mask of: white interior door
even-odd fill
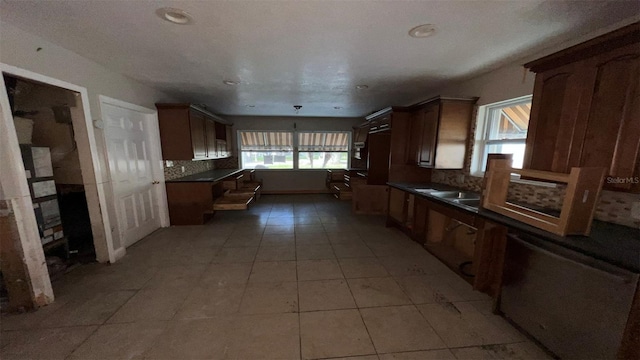
[[[152,137],[157,136],[157,132],[152,131],[148,114],[112,104],[103,102],[101,106],[107,152],[108,162],[112,185],[121,241],[128,247],[160,227],[161,219],[159,208],[160,201],[154,188],[161,183],[153,178],[154,171],[153,166],[157,166],[160,161],[154,161],[153,154],[158,153],[151,146],[160,142]]]

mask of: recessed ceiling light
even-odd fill
[[[193,19],[190,14],[189,14],[183,10],[175,8],[166,7],[162,8],[156,10],[156,14],[161,18],[172,23],[183,25],[189,24],[193,22]]]
[[[234,86],[238,85],[240,83],[239,81],[227,80],[223,80],[223,82],[225,85]]]
[[[408,32],[411,37],[418,38],[423,38],[428,37],[434,34],[435,33],[435,29],[434,25],[430,24],[422,24],[424,25],[420,25],[413,28]]]
[[[368,89],[368,85],[356,85],[356,89],[359,90],[363,90]]]

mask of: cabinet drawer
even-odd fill
[[[222,182],[223,186],[223,189],[228,190],[236,190],[242,187],[243,182],[244,174],[240,174],[240,175],[224,179]]]

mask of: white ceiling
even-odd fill
[[[389,105],[407,105],[422,99],[447,81],[472,77],[537,52],[545,48],[638,15],[640,2],[634,1],[362,1],[133,1],[23,1],[1,0],[0,19],[49,40],[114,70],[187,101],[205,104],[216,113],[236,115],[294,115],[293,105],[303,105],[300,116],[360,116]],[[160,19],[154,12],[164,6],[181,8],[194,16],[193,25],[175,25]],[[408,36],[408,29],[424,23],[434,23],[438,31],[431,38],[417,39]],[[232,87],[221,83],[226,79],[240,81],[239,85]],[[369,90],[355,90],[357,84],[368,84]]]

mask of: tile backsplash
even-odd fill
[[[238,168],[238,156],[233,156],[229,158],[210,160],[201,160],[193,161],[173,160],[173,166],[167,168],[167,162],[163,161],[165,180],[170,180],[210,170],[217,169]],[[184,172],[181,170],[184,166]]]
[[[640,202],[640,194],[626,193],[602,190],[599,201],[596,206],[595,219],[640,229],[640,220],[632,218],[631,211],[634,202]],[[517,183],[511,183],[508,196],[510,200],[555,210],[560,210],[565,194],[566,186],[561,184],[556,187],[548,187]],[[461,170],[434,170],[432,174],[432,181],[466,189],[472,191],[481,192],[482,178],[470,175],[466,172]]]

